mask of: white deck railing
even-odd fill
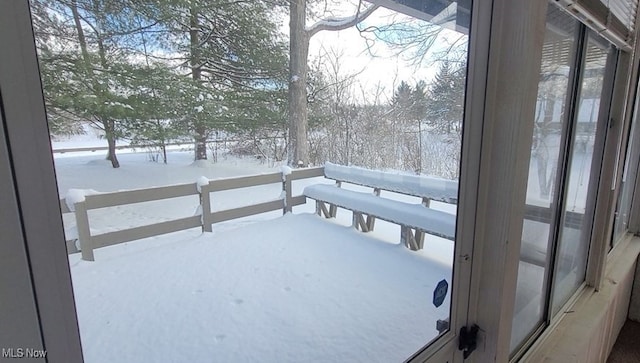
[[[302,195],[292,196],[292,181],[297,180],[324,176],[324,167],[311,168],[294,170],[290,173],[274,173],[222,179],[210,180],[205,186],[194,183],[106,193],[85,196],[84,200],[74,204],[74,211],[70,210],[64,198],[60,203],[62,213],[74,213],[78,232],[78,241],[81,249],[76,248],[75,240],[67,240],[67,250],[69,254],[81,252],[84,260],[94,261],[94,249],[154,236],[199,227],[204,231],[212,231],[212,224],[281,209],[283,213],[290,212],[293,206],[301,205],[306,203],[306,197]],[[163,222],[94,235],[91,232],[88,210],[189,196],[199,195],[202,214]],[[247,206],[212,212],[211,207],[211,193],[216,192],[271,184],[282,183],[283,196],[280,198]]]

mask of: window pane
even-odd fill
[[[454,259],[471,0],[407,2],[378,1],[386,6],[360,1],[305,2],[193,0],[164,1],[32,0],[31,7],[61,203],[85,362],[124,361],[285,361],[402,361],[448,331],[452,305]],[[334,21],[354,17],[359,23],[344,30],[346,23]],[[294,170],[301,166],[319,167],[315,170]]]
[[[550,5],[548,9],[547,26],[544,43],[533,136],[531,143],[531,153],[525,212],[516,296],[516,301],[511,340],[511,351],[515,349],[543,322],[549,260],[553,223],[557,215],[557,201],[556,175],[561,152],[560,144],[568,107],[566,103],[576,38],[577,21],[559,10],[556,6]]]
[[[607,43],[596,41],[594,37],[589,36],[587,44],[586,55],[578,103],[576,107],[576,115],[571,143],[571,153],[568,166],[564,213],[562,219],[556,269],[554,276],[554,283],[552,303],[552,315],[558,312],[559,307],[563,305],[582,283],[585,277],[593,214],[589,207],[594,201],[597,184],[597,170],[593,169],[594,175],[592,175],[592,165],[598,165],[598,160],[594,159],[594,145],[596,137],[599,110],[601,102],[606,63],[611,48]]]

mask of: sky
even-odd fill
[[[398,55],[398,49],[393,49],[383,41],[376,39],[368,49],[367,41],[354,26],[353,27],[342,31],[325,31],[317,33],[311,38],[309,51],[310,65],[314,58],[326,53],[341,54],[340,63],[340,69],[345,76],[358,74],[356,78],[357,82],[353,91],[357,100],[362,101],[362,90],[371,97],[378,85],[382,87],[383,91],[382,102],[390,101],[394,90],[402,80],[414,85],[419,80],[431,81],[437,71],[437,66],[434,62],[434,54],[448,47],[463,35],[453,30],[443,29],[438,36],[438,39],[423,62],[417,65],[408,60],[409,52]],[[386,25],[394,22],[410,22],[415,26],[424,28],[427,23],[386,8],[381,7],[362,23],[361,28]],[[342,2],[337,3],[330,2],[327,11],[323,8],[317,13],[330,14],[337,17],[353,16],[358,1]],[[288,33],[288,21],[283,21],[283,32]],[[310,19],[307,26],[311,25],[315,19]],[[375,39],[369,33],[368,38]]]

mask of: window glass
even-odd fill
[[[547,278],[550,264],[549,253],[552,244],[554,221],[558,213],[558,191],[556,186],[559,161],[562,154],[562,134],[567,122],[569,84],[573,65],[578,26],[578,22],[558,9],[551,4],[548,9],[547,22],[539,83],[530,160],[524,221],[523,226],[516,298],[511,341],[512,351],[544,321]]]
[[[600,102],[609,102],[608,98],[603,98],[603,86],[608,56],[612,47],[607,43],[589,35],[586,47],[585,58],[575,115],[566,180],[564,204],[559,241],[559,246],[556,256],[556,268],[554,272],[554,282],[552,304],[552,315],[554,315],[584,281],[593,219],[593,207],[598,181],[601,154],[595,149],[598,127],[598,122],[606,121],[606,117],[599,119]]]
[[[471,0],[418,2],[166,0],[162,1],[30,0],[49,126],[85,362],[136,361],[403,361],[450,330],[453,278],[471,6]]]
[[[514,316],[512,325],[511,350],[515,353],[532,334],[557,314],[559,309],[584,281],[602,153],[602,122],[606,122],[610,95],[604,95],[605,72],[613,47],[552,3],[547,12],[547,28],[544,41],[537,103],[535,112],[523,226]]]

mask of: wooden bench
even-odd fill
[[[453,204],[457,203],[457,182],[443,179],[411,175],[396,174],[353,167],[348,167],[327,163],[324,169],[325,177],[336,181],[336,185],[319,184],[307,186],[304,190],[304,196],[316,200],[316,212],[328,218],[335,218],[338,207],[352,211],[352,223],[355,228],[367,233],[374,229],[376,218],[401,225],[401,242],[413,251],[424,248],[424,233],[452,240],[455,238],[456,215],[430,208],[431,201],[438,201]],[[413,196],[421,198],[422,203],[408,203],[379,196],[382,190]],[[359,192],[341,188],[343,182],[374,188],[372,193]]]

